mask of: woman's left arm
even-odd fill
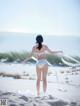
[[[63,51],[54,51],[50,50],[46,45],[46,50],[51,54],[63,53]]]

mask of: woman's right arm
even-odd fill
[[[31,52],[28,57],[29,58],[27,58],[23,61],[21,62],[24,63],[31,59],[32,56],[34,51],[34,47],[33,47]]]

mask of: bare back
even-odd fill
[[[36,56],[36,57],[38,60],[43,59],[45,59],[45,55],[46,47],[45,45],[42,45],[42,48],[39,50],[37,47],[37,45],[33,47],[33,51]]]

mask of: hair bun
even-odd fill
[[[36,40],[37,43],[42,43],[43,42],[43,38],[42,35],[37,35]]]

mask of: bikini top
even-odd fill
[[[45,50],[43,51],[39,51],[35,49],[34,54],[37,56],[44,56],[45,54]],[[36,46],[37,48],[37,45]]]
[[[36,52],[34,53],[38,56],[45,55],[45,51],[41,52]]]

